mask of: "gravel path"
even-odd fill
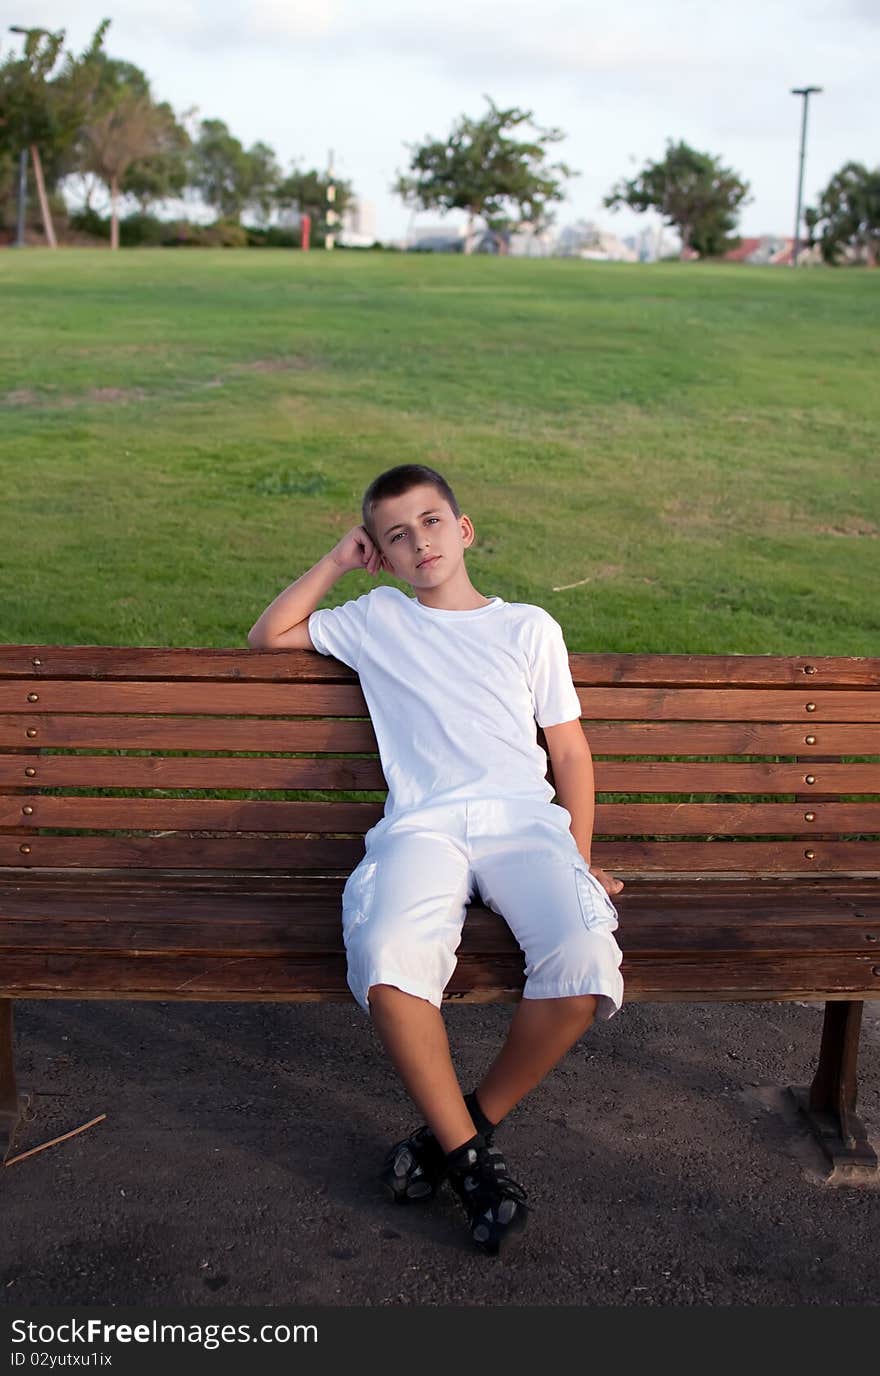
[[[514,1178],[526,1185],[533,1208],[529,1229],[515,1250],[495,1261],[473,1251],[453,1197],[403,1209],[388,1203],[374,1179],[383,1151],[418,1120],[386,1065],[370,1024],[355,1006],[31,1002],[17,1005],[19,1081],[35,1092],[36,1117],[18,1132],[19,1152],[106,1112],[106,1122],[0,1173],[4,1222],[0,1256],[0,1296],[6,1305],[681,1305],[876,1305],[880,1272],[880,1186],[857,1190],[824,1186],[815,1153],[779,1087],[809,1080],[822,1022],[819,1006],[793,1004],[633,1005],[588,1035],[509,1119],[500,1136]],[[454,1054],[466,1089],[474,1083],[503,1037],[510,1007],[456,1007],[446,1013]],[[876,1144],[880,1135],[880,1005],[874,1003],[864,1033],[859,1109]]]

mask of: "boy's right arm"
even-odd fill
[[[308,630],[308,618],[334,584],[348,571],[365,570],[376,576],[384,566],[383,558],[363,526],[357,526],[348,532],[329,553],[323,556],[315,565],[278,595],[256,621],[246,637],[252,649],[314,649]]]

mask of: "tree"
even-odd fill
[[[294,169],[276,188],[274,199],[277,206],[282,209],[295,209],[301,214],[309,214],[312,227],[312,243],[323,244],[327,231],[327,212],[330,207],[328,192],[331,183],[335,188],[333,207],[340,219],[344,214],[353,197],[353,190],[350,183],[314,169],[306,171]]]
[[[26,148],[30,153],[40,200],[45,232],[51,244],[55,239],[49,208],[49,197],[63,177],[76,167],[78,156],[77,145],[82,125],[94,103],[101,63],[107,61],[101,49],[110,20],[104,20],[97,28],[88,47],[78,57],[63,50],[64,31],[53,33],[38,28],[28,29],[22,57],[7,57],[0,65],[0,153],[16,153]]]
[[[812,243],[818,238],[824,261],[835,264],[845,251],[863,257],[868,266],[876,266],[880,257],[880,167],[870,170],[862,163],[848,162],[834,175],[821,195],[818,206],[806,210],[805,217]]]
[[[220,217],[239,222],[243,212],[250,208],[268,219],[281,175],[273,149],[259,141],[247,151],[222,120],[207,120],[202,122],[198,138],[192,147],[190,159],[190,182]]]
[[[23,54],[19,59],[11,55],[0,66],[0,135],[9,151],[29,150],[32,159],[46,237],[50,247],[56,247],[56,240],[43,175],[40,148],[52,143],[56,132],[55,110],[49,78],[61,55],[65,31],[52,32],[39,28],[26,30]]]
[[[604,199],[605,206],[615,210],[623,206],[642,212],[655,208],[679,232],[684,248],[689,248],[704,256],[717,256],[734,246],[738,240],[730,234],[735,228],[740,207],[748,202],[749,184],[709,154],[697,152],[682,141],[676,144],[669,140],[664,160],[654,163],[648,162],[635,179],[621,179]]]
[[[560,129],[541,129],[534,124],[532,112],[515,108],[501,109],[487,96],[489,111],[479,120],[462,116],[445,140],[427,139],[422,145],[410,145],[411,158],[408,176],[399,174],[393,188],[407,203],[424,209],[465,210],[468,216],[465,252],[472,252],[475,221],[480,217],[494,235],[500,251],[506,247],[506,232],[519,222],[538,226],[549,222],[549,205],[564,198],[561,180],[578,174],[563,163],[547,163],[548,147],[566,137]],[[533,138],[517,141],[510,135],[528,124],[534,129]]]
[[[178,122],[169,104],[154,104],[147,75],[135,64],[96,52],[82,68],[80,83],[87,95],[79,104],[86,107],[73,155],[65,171],[77,171],[83,179],[82,191],[86,208],[90,207],[96,184],[109,181],[97,169],[93,134],[98,127],[109,123],[108,117],[111,110],[130,105],[136,96],[144,108],[151,106],[154,113],[151,120],[155,137],[150,144],[151,151],[133,160],[119,180],[118,193],[135,197],[144,211],[155,201],[183,194],[187,180],[187,152],[190,140],[185,128]]]
[[[170,104],[162,103],[155,106],[156,118],[157,146],[155,151],[130,166],[121,183],[121,192],[133,196],[138,202],[142,212],[147,212],[152,204],[169,198],[182,196],[187,186],[190,139],[185,127],[177,119]]]
[[[143,94],[136,89],[124,87],[115,94],[111,105],[98,112],[84,129],[84,169],[93,172],[103,180],[110,190],[111,206],[111,249],[119,248],[118,199],[123,182],[131,167],[160,153],[166,126],[166,118],[161,108],[154,105],[149,94]]]
[[[33,166],[47,241],[54,247],[56,243],[46,187],[53,188],[65,156],[74,143],[89,96],[88,83],[82,78],[99,51],[110,20],[105,20],[97,28],[90,46],[78,60],[68,53],[61,71],[52,76],[62,57],[65,31],[51,32],[41,28],[27,28],[21,57],[10,55],[0,63],[0,153],[14,154],[29,150]]]

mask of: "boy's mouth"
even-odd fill
[[[420,562],[417,566],[419,568],[425,567],[437,561],[441,556],[431,556]]]

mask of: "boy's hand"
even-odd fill
[[[375,576],[385,567],[384,557],[375,545],[363,526],[359,525],[351,529],[338,543],[331,552],[331,557],[343,572],[365,570]]]
[[[590,865],[591,874],[595,876],[607,893],[612,897],[621,891],[624,886],[622,881],[604,871],[601,867]]]

